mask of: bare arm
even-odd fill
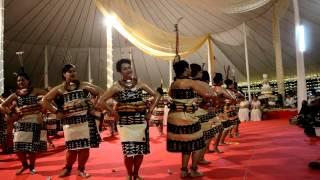
[[[35,88],[34,91],[37,96],[42,95],[44,95],[48,93],[48,92],[42,89]]]
[[[110,89],[106,90],[98,100],[97,104],[98,106],[99,107],[106,110],[110,111],[110,112],[114,110],[109,106],[108,107],[106,101],[115,95],[118,91],[118,89],[116,85],[113,85]]]
[[[42,99],[40,104],[41,104],[43,108],[48,110],[53,113],[56,113],[58,109],[54,106],[52,102],[60,93],[59,88],[62,86],[60,85],[59,85],[55,87],[46,94]]]
[[[172,92],[172,87],[173,83],[171,83],[169,87],[168,94],[171,98],[172,94],[172,93],[171,90]]]
[[[12,94],[0,104],[0,110],[2,113],[9,114],[11,113],[11,110],[7,107],[10,105],[11,105],[14,100],[18,98],[17,97],[15,93]]]
[[[99,87],[88,82],[81,82],[81,84],[85,90],[89,91],[90,93],[96,96],[99,96],[103,93],[103,89]]]
[[[197,92],[198,94],[204,98],[211,98],[217,95],[216,94],[212,89],[211,89],[209,85],[204,82],[200,81],[188,80],[191,81],[186,83],[190,84],[191,88]]]
[[[156,92],[147,85],[145,83],[141,82],[140,81],[141,85],[141,88],[151,95],[151,96],[155,97],[154,98],[153,102],[150,108],[150,112],[152,112],[155,108],[158,103],[158,102],[160,99],[161,95],[157,92]]]
[[[216,87],[216,92],[220,95],[222,95],[226,98],[231,100],[235,100],[235,98],[228,93],[227,90],[221,87]]]

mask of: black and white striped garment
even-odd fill
[[[42,137],[46,137],[45,131],[42,131],[42,124],[38,121],[40,121],[41,116],[38,111],[34,113],[36,114],[32,114],[32,112],[28,112],[28,115],[23,115],[19,120],[14,123],[14,151],[17,152],[35,152],[44,151],[47,149],[47,145],[46,141],[47,140]],[[36,105],[38,104],[37,100],[37,96],[33,95],[27,95],[25,96],[18,96],[17,99],[17,104],[18,108],[21,107]]]
[[[124,155],[128,156],[132,156],[146,154],[150,154],[149,135],[149,128],[146,120],[145,119],[145,109],[140,109],[140,108],[135,111],[131,112],[126,111],[122,111],[118,112],[119,114],[118,129],[122,146],[122,150]],[[132,105],[139,106],[137,103],[141,103],[140,105],[143,105],[143,94],[141,89],[124,89],[117,94],[116,100],[119,102],[120,106]],[[116,108],[121,109],[119,106]]]
[[[197,96],[195,92],[191,89],[172,89],[171,91],[173,103],[170,106],[170,111],[168,116],[167,131],[168,132],[167,137],[167,151],[172,152],[178,152],[187,153],[202,149],[205,145],[204,137],[203,136],[203,132],[201,129],[201,124],[199,118],[195,115],[194,111],[189,111],[187,110],[189,106],[197,107],[196,100]],[[185,107],[183,111],[177,111],[176,107],[181,106],[181,103]],[[198,110],[195,107],[194,110]]]
[[[64,113],[64,117],[62,120],[63,128],[65,139],[66,146],[68,150],[73,150],[84,149],[92,147],[99,147],[99,143],[102,142],[96,126],[95,120],[92,116],[88,114],[88,110],[92,107],[88,98],[87,94],[81,89],[77,89],[72,91],[68,91],[63,94],[64,101],[63,105]]]

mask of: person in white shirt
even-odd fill
[[[261,108],[261,103],[257,98],[256,96],[253,96],[253,99],[251,103],[251,116],[250,120],[253,121],[261,121],[261,115],[262,117]]]
[[[285,107],[294,108],[296,107],[296,100],[292,97],[289,95],[287,95],[287,96],[284,103]]]
[[[249,107],[250,105],[248,101],[247,101],[243,96],[240,103],[240,106],[238,114],[239,120],[242,122],[249,121]]]

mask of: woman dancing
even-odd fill
[[[58,118],[62,121],[66,147],[67,147],[66,160],[66,164],[63,171],[58,177],[65,177],[70,175],[74,162],[78,159],[78,175],[85,178],[89,177],[91,175],[84,172],[86,163],[89,157],[89,151],[90,147],[99,147],[100,137],[96,125],[94,116],[92,115],[93,106],[88,95],[88,93],[98,97],[102,91],[99,87],[93,85],[87,82],[80,82],[77,78],[77,73],[74,65],[70,64],[66,64],[62,70],[62,77],[64,81],[59,85],[50,90],[44,97],[42,103],[44,107],[53,113],[57,114]],[[62,111],[53,105],[52,102],[56,97],[62,95],[63,99]]]
[[[195,113],[198,108],[197,94],[204,98],[211,98],[215,97],[215,94],[211,94],[212,90],[198,81],[190,79],[190,70],[189,63],[183,60],[181,60],[174,64],[173,67],[176,75],[175,80],[171,85],[169,91],[169,95],[172,99],[172,103],[170,106],[170,111],[168,116],[167,137],[167,150],[170,152],[177,152],[182,154],[181,178],[185,178],[189,176],[196,177],[203,176],[203,173],[198,171],[198,164],[201,154],[201,150],[205,147],[205,143],[203,135],[203,131],[201,129],[201,124],[199,119]],[[189,175],[188,168],[188,163],[191,155],[192,157],[192,162],[190,174]]]
[[[111,88],[107,90],[99,100],[99,106],[112,112],[116,116],[118,116],[118,130],[122,146],[122,150],[124,155],[124,161],[128,175],[128,179],[142,179],[139,175],[139,170],[145,154],[150,153],[149,142],[149,129],[147,120],[149,120],[154,109],[160,98],[160,95],[154,91],[147,85],[141,81],[133,77],[133,71],[131,65],[131,61],[128,59],[120,59],[116,64],[116,70],[122,75],[122,79],[115,83]],[[145,91],[155,98],[147,113],[147,106],[143,99],[143,95],[142,91]],[[117,106],[115,111],[106,106],[106,101],[111,98],[114,98],[117,102]]]
[[[21,71],[17,73],[17,87],[16,92],[10,95],[0,106],[0,111],[8,115],[12,119],[16,119],[16,122],[14,122],[14,150],[17,154],[22,166],[16,173],[16,175],[22,174],[25,170],[29,168],[31,175],[36,173],[35,167],[36,157],[36,153],[46,149],[46,141],[42,138],[46,138],[46,134],[41,134],[41,130],[43,125],[43,118],[41,112],[41,106],[38,102],[37,98],[39,95],[43,95],[47,92],[44,90],[32,88],[30,78],[24,71],[21,67]],[[14,112],[8,107],[12,105],[13,101],[17,101],[17,106]]]

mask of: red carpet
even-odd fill
[[[291,117],[297,114],[297,110],[293,109],[280,109],[278,110],[274,110],[263,112],[263,119],[265,120],[280,119],[284,119],[290,117]]]
[[[257,122],[241,123],[241,137],[237,139],[231,139],[231,141],[240,143],[221,147],[226,152],[220,155],[214,154],[207,154],[207,159],[214,162],[208,166],[199,167],[204,172],[206,176],[200,179],[264,179],[268,180],[275,179],[320,179],[320,171],[309,170],[307,166],[308,162],[315,159],[320,158],[320,150],[319,146],[320,142],[318,139],[310,139],[305,136],[302,129],[289,124],[287,119],[280,119]],[[45,179],[50,176],[53,179],[57,179],[57,175],[61,170],[64,165],[64,159],[63,138],[54,142],[59,148],[54,151],[50,151],[42,155],[37,161],[36,168],[39,174],[30,176],[27,171],[24,175],[15,176],[15,172],[20,166],[15,156],[0,155],[0,179],[16,179],[20,180],[31,179]],[[141,176],[147,179],[179,179],[180,159],[180,155],[167,152],[165,148],[165,137],[158,138],[155,129],[151,127],[151,154],[145,157],[141,172]],[[101,145],[99,149],[92,149],[90,159],[87,166],[88,172],[92,174],[91,179],[125,179],[126,174],[122,160],[121,148],[118,139],[107,139]],[[81,179],[75,175],[76,171],[75,166],[72,175],[68,179]],[[173,174],[168,174],[169,170]]]

